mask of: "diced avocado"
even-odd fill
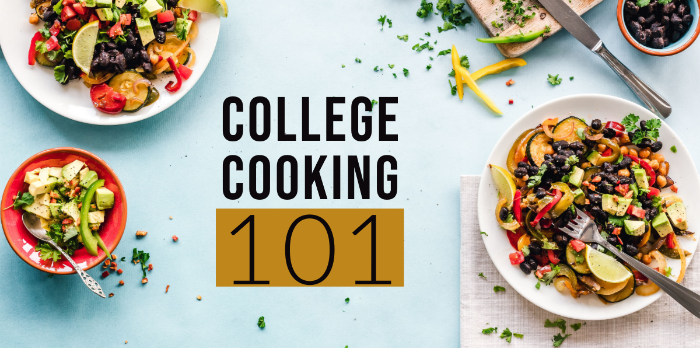
[[[606,212],[612,215],[616,215],[617,214],[618,206],[617,202],[614,200],[613,195],[609,194],[603,194],[602,199],[602,209]]]
[[[143,4],[141,5],[140,12],[141,18],[146,19],[156,15],[162,11],[163,7],[159,4],[157,0],[148,0]]]
[[[78,176],[76,176],[80,179],[78,180],[82,180],[87,173],[88,173],[89,169],[86,165],[85,167],[81,169]]]
[[[48,206],[42,205],[35,201],[35,202],[30,205],[24,206],[24,210],[26,211],[34,214],[45,219],[51,219],[51,214],[50,210]]]
[[[193,22],[190,20],[183,18],[177,18],[174,31],[175,31],[175,33],[179,35],[180,33],[184,31],[185,33],[185,38],[189,33],[190,29]]]
[[[84,0],[84,7],[88,7],[92,8],[97,6],[96,1],[97,0]]]
[[[58,218],[62,216],[63,214],[62,210],[63,204],[59,203],[49,203],[49,205],[48,205],[52,216],[56,218]]]
[[[81,160],[76,160],[66,165],[62,168],[62,175],[64,179],[68,182],[72,180],[80,171],[84,164]]]
[[[112,4],[112,0],[96,0],[95,2],[97,7],[110,8],[111,8]]]
[[[62,179],[62,168],[60,167],[50,167],[49,170],[49,176],[55,177],[60,179],[61,177]]]
[[[644,189],[648,189],[649,187],[646,172],[644,169],[636,169],[633,171],[638,188]]]
[[[49,167],[40,169],[38,176],[40,181],[44,181],[44,182],[48,181],[49,173]]]
[[[135,20],[141,40],[144,46],[146,45],[155,39],[155,37],[151,23],[149,19],[136,18]]]
[[[97,189],[95,194],[96,198],[96,204],[98,209],[101,210],[109,209],[113,208],[114,204],[114,193],[110,190],[104,187]]]
[[[105,212],[103,211],[97,211],[93,212],[88,213],[88,223],[103,223],[104,221]]]
[[[78,228],[74,225],[73,224],[69,224],[64,232],[64,236],[63,241],[65,242],[79,234]]]
[[[585,196],[583,191],[579,188],[572,192],[574,196],[574,203],[579,205],[583,205],[585,202]]]
[[[632,198],[636,199],[638,197],[639,193],[639,189],[636,183],[633,183],[629,185],[631,191],[633,191],[633,195]]]
[[[75,201],[70,201],[72,202],[67,203],[63,206],[62,211],[69,216],[75,221],[77,222],[78,219],[80,215],[80,212]]]
[[[39,219],[40,219],[41,226],[44,230],[49,231],[51,231],[50,225],[50,221],[46,219],[40,217]]]
[[[597,151],[593,151],[588,155],[587,159],[592,165],[596,166],[598,161],[602,156]]]
[[[29,185],[28,192],[32,195],[36,197],[36,196],[49,192],[52,188],[49,182],[36,181]]]
[[[93,171],[88,171],[82,179],[81,178],[80,185],[85,188],[89,188],[94,182],[98,180],[97,172]]]
[[[632,198],[626,199],[628,198],[618,198],[618,203],[617,201],[618,206],[616,215],[619,216],[623,216],[625,215],[628,208],[632,202]]]
[[[48,193],[42,193],[44,194],[40,194],[35,197],[35,202],[37,202],[40,204],[44,205],[48,205],[50,202],[50,197]]]
[[[96,8],[96,13],[101,21],[106,21],[108,22],[113,20],[113,13],[111,8],[98,8],[97,10]]]
[[[674,226],[681,230],[687,230],[687,223],[686,210],[684,204],[681,202],[676,202],[667,208],[667,214],[669,219]]]
[[[644,221],[639,221],[625,220],[624,222],[625,230],[628,235],[639,236],[645,233],[646,231],[646,225]]]
[[[25,173],[25,177],[24,182],[28,184],[32,184],[33,182],[40,181],[38,174],[33,171]]]
[[[569,183],[577,187],[580,187],[583,179],[584,172],[581,168],[574,166],[573,168],[573,172],[570,176],[569,179]]]
[[[115,0],[115,5],[117,8],[121,8],[125,5],[126,1],[127,0]]]
[[[659,213],[652,221],[652,225],[659,235],[662,238],[671,233],[673,233],[673,229],[666,215],[667,214]]]

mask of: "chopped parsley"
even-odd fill
[[[446,55],[451,54],[451,48],[449,49],[447,49],[439,52],[437,56],[442,56]]]
[[[518,338],[522,339],[524,336],[523,334],[513,333],[508,329],[510,328],[507,328],[501,333],[500,338],[504,339],[509,343],[511,343],[512,338],[514,335],[517,339]]]
[[[407,33],[406,35],[397,35],[397,37],[399,40],[403,40],[403,41],[407,42],[409,37]]]
[[[555,347],[559,347],[564,341],[564,340],[570,336],[571,336],[571,334],[567,334],[564,336],[560,335],[562,334],[558,334],[553,337],[553,346]]]
[[[460,65],[466,69],[469,69],[470,67],[468,56],[464,55],[460,57]],[[453,77],[455,76],[455,72],[454,69],[447,75]]]
[[[672,269],[670,266],[664,269],[664,274],[668,277],[672,276]]]
[[[573,331],[577,331],[581,328],[582,324],[580,323],[576,323],[569,326],[573,329],[575,330]]]
[[[345,68],[345,66],[346,65],[342,64],[342,68]]]
[[[146,271],[148,267],[147,262],[148,261],[150,257],[149,253],[145,253],[144,251],[137,251],[137,247],[133,249],[132,261],[138,260],[138,262],[142,264],[141,265],[143,273],[143,278],[146,278]]]
[[[420,18],[427,18],[433,10],[433,3],[431,2],[429,3],[425,1],[427,0],[422,0],[420,6],[420,7],[417,11],[416,15]]]
[[[498,292],[504,292],[507,290],[504,287],[500,286],[496,285],[498,286],[494,286],[493,290],[497,293]]]
[[[425,35],[429,37],[431,36],[431,33],[430,32],[426,32]]]
[[[380,17],[377,21],[381,23],[382,27],[381,30],[383,30],[383,28],[387,18],[386,19],[386,15],[380,15]]]
[[[547,169],[547,166],[544,164],[542,164],[539,169],[537,175],[530,177],[529,181],[528,182],[528,188],[531,188],[540,184],[543,176]]]
[[[571,81],[575,80],[574,79],[574,76],[570,76],[569,79]]]
[[[448,79],[448,80],[450,87],[451,95],[453,95],[453,96],[457,94],[457,86],[455,85],[453,86],[451,82],[452,81]]]
[[[378,72],[379,71],[378,66],[375,66],[373,70],[376,72]]]
[[[677,153],[677,149],[675,145],[670,148],[671,152],[676,153]]]
[[[484,272],[480,272],[478,275],[480,277],[484,279],[488,279],[487,278],[483,273]]]
[[[403,68],[403,73],[406,78],[409,74],[409,70],[405,68]]]
[[[57,262],[61,259],[61,255],[58,250],[53,248],[50,244],[46,243],[39,243],[34,249],[39,252],[40,258],[45,261],[49,259],[53,262]]]
[[[389,28],[392,28],[393,24],[392,20],[387,18],[387,22],[389,26]]]
[[[374,106],[378,104],[378,101],[373,99],[372,98],[371,104],[372,102],[372,106],[371,107],[373,111]]]
[[[541,286],[541,284],[539,280],[538,281],[535,287],[539,290]]]
[[[429,71],[432,67],[432,65],[430,64],[426,66],[426,70],[428,70]]]
[[[121,262],[125,262],[126,261],[126,257],[122,257],[120,260]]]
[[[488,236],[488,234],[486,232],[482,231],[481,230],[480,234]]]
[[[482,334],[486,334],[497,333],[497,327],[491,327],[482,330]]]
[[[443,27],[438,26],[437,28],[438,32],[439,33],[453,29],[456,29],[454,25],[452,23],[445,21],[443,25]]]
[[[345,300],[346,303],[349,303],[350,301],[349,297],[348,299],[347,297]]]
[[[575,257],[575,263],[578,264],[583,264],[585,261],[585,257],[584,252],[585,248],[578,252],[572,248],[571,251]]]
[[[468,15],[464,9],[466,3],[453,4],[451,0],[438,0],[436,7],[438,11],[442,12],[441,17],[445,22],[443,31],[453,29],[457,26],[460,27],[464,26],[466,24],[471,23],[472,17]],[[445,28],[449,25],[449,28]],[[440,29],[437,30],[440,32]]]
[[[357,63],[361,63],[362,62],[361,59],[357,58],[355,58],[355,62]]]
[[[264,316],[260,316],[258,320],[257,325],[260,329],[264,329],[266,325],[265,323]]]
[[[393,74],[394,78],[397,78],[397,76],[394,72]]]
[[[544,326],[546,328],[550,328],[557,327],[561,329],[562,333],[565,333],[566,329],[566,321],[563,319],[559,319],[553,322],[548,319],[546,319]]]
[[[551,271],[544,274],[542,278],[540,278],[540,282],[541,280],[545,285],[549,285],[559,273],[561,270],[559,266],[551,265],[552,270]]]
[[[388,67],[391,69],[393,69],[395,65],[396,64],[388,64]]]
[[[548,76],[547,81],[553,86],[561,84],[562,79],[558,77],[560,75],[558,74],[553,76],[550,74],[548,74]]]
[[[576,155],[572,155],[566,160],[565,164],[570,165],[568,166],[573,166],[579,162],[579,158]]]

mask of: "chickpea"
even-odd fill
[[[629,156],[639,157],[638,156],[637,150],[633,149],[629,149]]]
[[[154,65],[158,63],[159,61],[159,56],[154,54],[153,53],[150,57],[150,61],[152,65]]]
[[[665,161],[665,157],[662,155],[658,153],[653,153],[650,157],[651,160],[655,160],[659,163],[661,163]]]
[[[34,25],[37,24],[38,24],[39,20],[38,14],[34,13],[30,15],[29,19],[29,23]]]
[[[554,153],[554,151],[551,145],[547,145],[547,147],[546,147],[544,152],[546,153],[544,154],[548,154],[553,155]]]
[[[620,150],[621,155],[627,155],[629,154],[629,150],[626,146],[622,146],[621,145]]]
[[[625,144],[630,143],[630,139],[628,134],[626,133],[625,132],[623,136],[619,138],[621,140],[619,141],[621,144]]]
[[[651,151],[647,148],[646,148],[639,151],[639,157],[642,158],[647,158],[651,155]]]
[[[603,144],[598,144],[597,147],[597,151],[601,153],[605,151],[607,148],[607,146]]]
[[[515,181],[516,186],[519,187],[524,187],[527,183],[527,181],[525,179],[521,178],[516,178]]]
[[[667,180],[665,176],[661,175],[660,175],[656,177],[656,182],[661,189],[667,185]]]
[[[640,160],[650,165],[651,163],[649,159],[642,159]]]
[[[622,169],[618,171],[618,175],[621,176],[629,177],[630,175],[630,173],[628,169]]]
[[[666,161],[662,163],[660,163],[658,170],[659,174],[662,175],[667,175],[669,170],[669,163]]]
[[[657,170],[658,170],[659,166],[659,162],[656,160],[651,160],[650,164],[652,168],[652,169]]]
[[[591,163],[589,162],[583,162],[585,163],[581,164],[581,168],[584,169],[591,167]]]
[[[649,265],[651,262],[651,257],[648,255],[644,255],[642,258],[642,262],[647,265]]]

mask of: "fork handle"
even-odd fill
[[[67,253],[52,240],[48,239],[47,242],[60,252],[69,262],[73,267],[81,278],[85,285],[94,293],[103,298],[107,298],[106,297],[99,283],[95,280],[82,269]]]
[[[670,278],[651,268],[629,255],[622,252],[608,242],[600,238],[599,244],[603,245],[605,248],[623,260],[652,281],[675,300],[698,318],[700,318],[700,295],[683,286]]]

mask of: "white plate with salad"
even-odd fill
[[[22,86],[38,101],[51,110],[63,116],[80,122],[101,125],[118,125],[140,121],[166,110],[186,94],[203,74],[214,52],[220,27],[220,16],[227,16],[228,10],[225,0],[23,0],[11,4],[3,2],[2,12],[8,14],[0,24],[0,46],[11,70]]]
[[[556,229],[559,223],[566,224],[571,206],[582,209],[594,217],[604,238],[624,252],[639,257],[643,262],[674,279],[698,276],[686,271],[697,248],[698,240],[693,233],[698,227],[700,179],[690,153],[672,129],[643,107],[616,97],[589,94],[560,98],[533,109],[512,125],[495,145],[482,174],[478,201],[479,219],[483,242],[491,259],[506,281],[521,295],[536,305],[554,314],[581,320],[602,320],[616,318],[636,312],[657,300],[664,293],[633,269],[608,255],[600,245],[569,239]]]

